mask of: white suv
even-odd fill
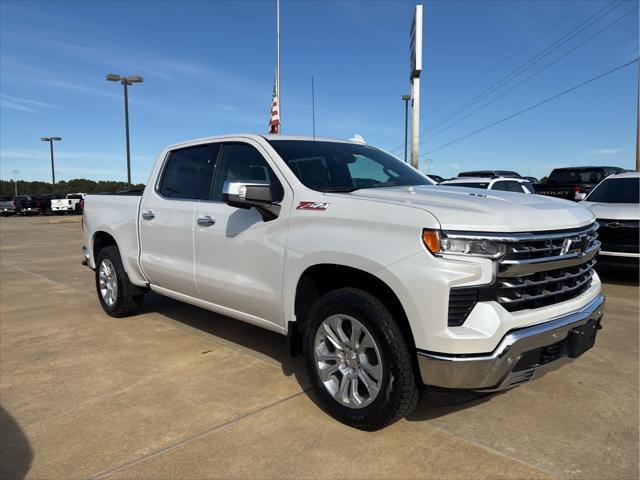
[[[459,177],[454,179],[442,182],[440,185],[455,186],[493,190],[531,194],[535,193],[535,189],[528,180],[521,178],[489,177]]]

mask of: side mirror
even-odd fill
[[[229,205],[234,207],[248,209],[252,207],[256,208],[262,216],[264,221],[272,220],[278,217],[280,210],[280,205],[273,202],[273,198],[270,183],[263,181],[248,181],[239,180],[235,181],[225,181],[223,188],[223,200]]]
[[[586,193],[582,192],[580,193],[576,193],[575,196],[575,201],[583,201],[586,197],[587,196]]]

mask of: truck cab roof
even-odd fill
[[[291,135],[271,134],[263,135],[248,133],[241,133],[237,134],[230,134],[199,138],[188,140],[167,146],[166,148],[170,150],[187,146],[192,144],[222,141],[232,141],[240,139],[251,139],[257,141],[263,139],[269,141],[298,141],[321,142],[350,143],[348,144],[361,144],[363,143],[354,141],[330,137],[326,137],[302,135]]]

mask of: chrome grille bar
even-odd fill
[[[598,222],[582,228],[558,232],[544,232],[540,234],[515,234],[516,239],[506,240],[506,253],[499,262],[496,283],[496,301],[509,311],[515,311],[531,308],[538,308],[571,299],[579,295],[589,288],[594,274],[595,257],[601,247],[597,237]]]

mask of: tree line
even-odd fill
[[[125,182],[107,181],[103,180],[97,181],[86,179],[74,179],[66,181],[64,180],[56,182],[55,189],[52,188],[52,184],[48,182],[36,181],[17,181],[17,189],[18,195],[38,195],[56,193],[54,194],[65,195],[69,193],[97,193],[114,192],[128,189],[143,190],[145,185],[141,183],[130,186]],[[15,186],[14,181],[0,180],[0,195],[5,196],[13,196],[15,193]]]

